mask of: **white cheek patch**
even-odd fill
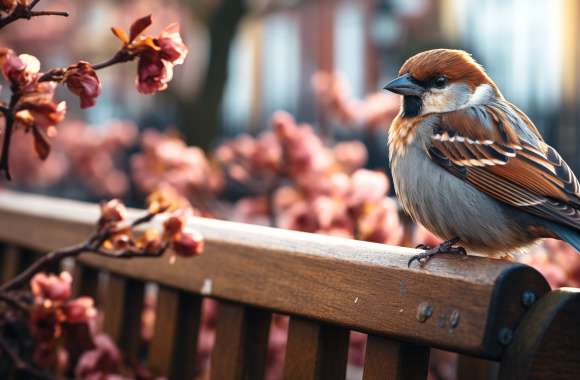
[[[467,107],[484,104],[489,102],[495,95],[493,88],[488,84],[480,84],[475,90],[471,96],[465,107]]]
[[[431,89],[422,96],[422,105],[421,114],[437,113],[454,111],[459,109],[486,103],[494,97],[494,90],[489,84],[483,84],[479,86],[472,92],[468,85],[461,83],[454,83],[442,89]]]

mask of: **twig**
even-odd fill
[[[83,243],[51,252],[41,257],[35,261],[24,271],[8,282],[0,286],[0,293],[16,289],[25,286],[35,274],[50,266],[52,263],[57,263],[66,258],[76,256],[84,252],[91,253],[117,258],[148,257],[160,257],[168,247],[164,245],[157,251],[152,253],[148,253],[134,249],[130,249],[125,251],[115,251],[103,250],[101,246],[107,239],[119,231],[115,229],[110,229],[101,232],[97,232]],[[131,224],[132,228],[150,221],[157,215],[165,210],[162,209],[158,212],[148,212],[143,216],[134,220]]]
[[[11,180],[11,177],[9,163],[9,154],[14,123],[14,114],[13,116],[14,109],[20,97],[20,94],[12,88],[13,92],[10,101],[9,107],[2,107],[2,111],[5,117],[5,131],[4,138],[2,146],[2,150],[0,158],[0,172],[4,171],[6,179]]]
[[[98,249],[88,252],[107,257],[127,259],[125,258],[147,257],[149,258],[154,257],[158,257],[162,256],[169,246],[165,243],[161,248],[154,252],[145,252],[137,250],[131,249],[116,251],[102,250],[104,249]]]
[[[0,352],[4,352],[10,361],[13,363],[17,370],[24,372],[30,375],[35,378],[39,379],[52,380],[57,380],[58,378],[50,375],[42,371],[36,369],[32,367],[22,359],[18,355],[10,346],[10,344],[0,335]]]
[[[4,302],[11,306],[20,310],[28,314],[29,310],[29,309],[28,305],[27,305],[11,295],[6,293],[0,293],[0,302]]]
[[[21,19],[25,19],[29,20],[33,17],[44,16],[57,16],[68,17],[70,13],[62,11],[35,11],[31,10],[38,4],[39,0],[36,0],[27,6],[19,4],[16,6],[12,13],[5,17],[0,19],[0,29],[17,20]]]
[[[2,146],[2,152],[0,158],[0,172],[4,172],[7,180],[11,180],[9,157],[11,142],[14,120],[14,109],[20,96],[18,89],[13,88],[12,95],[9,107],[0,106],[0,111],[5,115],[5,134]],[[94,70],[98,70],[120,63],[130,61],[136,58],[136,55],[132,54],[124,48],[122,48],[110,59],[106,61],[92,66]],[[62,68],[58,68],[47,71],[38,80],[38,82],[48,82],[46,81],[62,82],[66,70]],[[0,18],[0,29],[2,26],[2,21]]]
[[[4,292],[22,287],[37,273],[49,266],[53,263],[58,262],[66,258],[75,256],[92,248],[85,242],[84,243],[59,250],[54,251],[42,256],[34,262],[25,270],[11,280],[0,286],[0,292]]]
[[[92,65],[93,70],[99,70],[116,64],[131,61],[137,57],[124,48],[120,49],[112,58],[106,61],[102,62],[98,64]]]

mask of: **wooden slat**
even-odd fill
[[[218,318],[215,345],[212,352],[211,380],[259,380],[264,379],[271,314],[266,311],[227,302],[220,302],[218,310]]]
[[[98,301],[99,279],[99,271],[93,267],[86,266],[76,261],[73,273],[73,293],[76,297],[81,296],[89,296]]]
[[[348,351],[349,330],[300,318],[292,317],[290,321],[286,354],[284,368],[284,380],[301,379],[310,380],[321,379],[345,379]]]
[[[112,273],[109,277],[104,299],[105,305],[104,331],[111,336],[124,352],[126,354],[133,358],[138,358],[141,341],[141,319],[144,301],[144,282],[123,278]]]
[[[19,254],[18,250],[15,246],[11,245],[3,245],[0,254],[0,283],[3,283],[12,278],[18,274],[19,266]]]
[[[19,248],[18,251],[19,256],[18,263],[18,271],[19,273],[23,271],[31,265],[35,261],[41,256],[41,254],[31,249],[23,248]],[[57,267],[56,269],[54,264],[52,267],[46,268],[45,272],[49,272],[53,273],[58,272]]]
[[[459,355],[457,367],[457,380],[493,380],[497,378],[499,367],[498,363],[465,355]]]
[[[138,259],[124,261],[84,254],[80,259],[86,264],[104,268],[112,272],[192,292],[308,318],[380,335],[395,336],[422,344],[499,360],[503,349],[497,339],[498,330],[506,326],[513,328],[526,310],[520,304],[523,291],[532,291],[539,297],[550,289],[540,273],[524,265],[477,257],[460,257],[449,255],[432,260],[423,268],[407,268],[408,259],[416,250],[292,231],[193,217],[190,226],[199,230],[206,238],[206,252],[196,259],[178,258],[176,264],[167,257],[158,260]],[[5,192],[0,193],[0,239],[45,250],[83,240],[92,230],[98,215],[98,206],[84,203]],[[418,308],[426,303],[432,307],[433,315],[422,322],[416,318]],[[452,315],[458,316],[458,323],[451,327]]]
[[[364,368],[363,376],[363,380],[425,380],[427,377],[429,361],[429,347],[418,346],[400,342],[379,336],[369,335],[366,348]]]
[[[162,286],[159,290],[156,311],[156,316],[154,336],[150,346],[148,362],[150,368],[156,373],[168,376],[171,379],[192,379],[195,374],[195,361],[199,328],[201,317],[201,297]]]

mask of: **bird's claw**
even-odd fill
[[[418,249],[422,249],[425,251],[413,256],[408,262],[408,267],[410,267],[413,261],[417,261],[422,266],[430,260],[434,256],[441,253],[454,254],[467,255],[466,251],[462,246],[454,247],[454,245],[458,243],[460,239],[458,238],[453,238],[442,243],[435,247],[430,247],[426,245],[421,244],[416,247]]]

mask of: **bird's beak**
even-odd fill
[[[425,92],[425,89],[414,80],[409,73],[407,73],[389,82],[384,88],[384,90],[387,90],[397,94],[403,95],[420,96]]]

